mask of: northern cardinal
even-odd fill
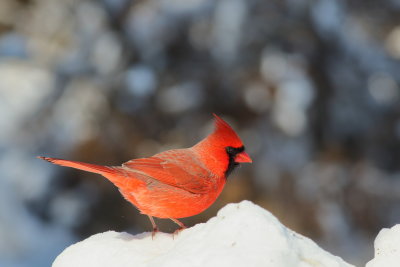
[[[120,166],[104,166],[74,161],[45,157],[37,157],[55,164],[100,174],[116,185],[125,199],[130,202],[144,214],[148,216],[153,226],[153,236],[158,229],[152,217],[169,218],[180,226],[179,230],[186,228],[177,218],[189,217],[200,213],[213,204],[221,192],[226,182],[227,177],[239,163],[253,162],[245,150],[243,143],[231,127],[214,113],[215,121],[215,131],[191,148],[168,150],[147,158],[134,159],[124,163]]]

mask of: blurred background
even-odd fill
[[[38,154],[100,164],[117,165],[133,158],[145,157],[167,149],[191,146],[212,131],[212,112],[217,113],[229,122],[242,138],[253,161],[234,172],[217,202],[207,212],[182,220],[188,225],[206,221],[227,203],[248,199],[269,210],[287,226],[315,240],[320,246],[354,264],[361,265],[373,257],[373,240],[381,228],[392,226],[400,221],[400,61],[400,0],[219,0],[98,0],[0,0],[0,266],[48,266],[65,247],[90,235],[108,230],[125,231],[133,234],[151,230],[150,222],[119,195],[118,190],[100,176],[55,166],[35,158]],[[166,220],[157,220],[162,230],[172,232],[177,227]]]

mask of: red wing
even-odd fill
[[[192,154],[182,150],[171,150],[156,155],[149,158],[134,159],[123,164],[123,167],[127,167],[131,171],[144,174],[162,183],[177,187],[196,194],[203,194],[208,192],[213,189],[216,181],[214,175],[203,167],[195,158]]]

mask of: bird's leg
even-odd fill
[[[176,219],[172,218],[170,218],[173,222],[179,225],[179,228],[172,234],[174,235],[182,230],[187,228],[183,223]]]
[[[147,215],[150,220],[152,224],[153,229],[152,232],[152,238],[153,240],[156,233],[157,232],[160,230],[158,228],[154,221],[153,217],[148,215]]]

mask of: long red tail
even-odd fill
[[[108,176],[116,173],[116,169],[112,167],[98,165],[81,162],[75,161],[66,160],[54,158],[44,157],[38,156],[37,158],[45,160],[54,164],[60,165],[61,166],[70,167],[86,171],[100,174],[104,176]]]

